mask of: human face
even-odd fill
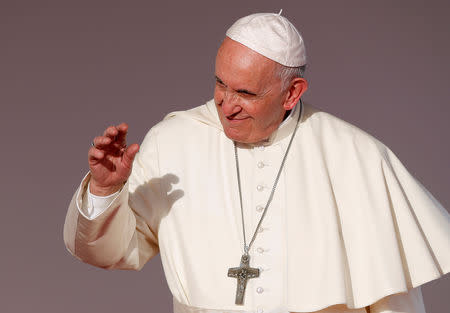
[[[216,81],[214,94],[214,98],[220,120],[226,136],[235,141],[246,143],[255,143],[268,138],[278,127],[281,122],[286,111],[283,105],[286,99],[286,92],[281,91],[281,80],[275,75],[276,63],[241,44],[231,39],[226,36],[218,51],[215,66]]]

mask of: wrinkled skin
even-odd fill
[[[256,143],[266,139],[276,130],[282,121],[286,111],[293,108],[307,88],[307,81],[302,78],[293,78],[286,90],[282,90],[282,83],[275,71],[277,63],[263,56],[226,36],[219,49],[216,58],[215,70],[216,82],[214,93],[214,99],[222,126],[227,137],[235,141],[245,143]]]

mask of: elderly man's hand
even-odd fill
[[[89,149],[88,158],[91,175],[90,186],[90,192],[95,195],[105,196],[113,193],[121,188],[131,174],[132,164],[135,156],[139,149],[139,144],[133,144],[127,147],[126,144],[126,137],[128,126],[125,122],[120,124],[121,125],[108,127],[104,132],[102,136],[95,137],[93,142],[94,146]]]

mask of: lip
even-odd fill
[[[238,124],[243,122],[247,120],[248,118],[249,120],[249,117],[241,118],[232,118],[226,117],[226,119],[229,123],[234,124]]]
[[[233,118],[227,117],[225,118],[229,121],[241,121],[249,118],[248,115],[247,117],[239,118]]]

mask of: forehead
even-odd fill
[[[216,59],[216,75],[226,84],[231,86],[236,85],[237,88],[244,87],[259,89],[263,88],[268,84],[273,83],[274,77],[274,71],[276,67],[276,63],[275,62],[245,46],[227,37],[224,40],[219,48]],[[246,84],[248,86],[242,86],[242,84]]]

